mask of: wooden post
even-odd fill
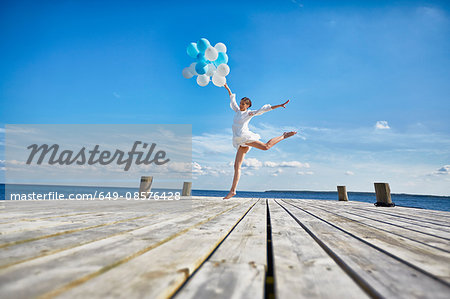
[[[395,206],[391,199],[390,188],[388,183],[374,183],[376,195],[376,199],[377,201],[374,205],[379,206],[390,207]]]
[[[140,182],[139,197],[143,198],[147,198],[149,197],[149,193],[146,192],[150,192],[153,179],[153,176],[142,176]]]
[[[339,201],[348,201],[347,191],[346,190],[346,186],[337,186],[338,196]]]
[[[183,183],[182,196],[191,196],[191,192],[192,182],[185,182]]]

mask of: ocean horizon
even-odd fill
[[[29,194],[33,193],[40,194],[47,194],[50,192],[56,192],[65,196],[69,194],[95,194],[95,192],[111,193],[115,192],[120,196],[126,197],[135,192],[139,191],[139,187],[116,187],[106,186],[102,187],[92,186],[47,185],[15,184],[8,184],[8,189],[21,194]],[[265,191],[237,191],[236,198],[253,198],[257,197],[262,198],[282,198],[303,199],[326,200],[338,200],[338,196],[337,191],[290,190],[267,190]],[[396,193],[391,193],[391,197],[396,206],[434,210],[450,211],[450,196]],[[348,195],[349,201],[367,202],[372,204],[376,202],[376,196],[374,192],[348,191]],[[200,196],[223,197],[228,193],[228,190],[214,190],[192,189],[192,196]],[[152,188],[152,192],[174,192],[181,192],[182,189]],[[0,184],[0,200],[10,200],[6,198],[6,184]]]

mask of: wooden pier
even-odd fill
[[[0,201],[0,298],[261,298],[450,298],[450,213],[446,212],[398,207],[378,207],[362,202],[280,199],[237,198],[227,201],[211,197],[194,197],[177,201],[130,200],[102,201]]]

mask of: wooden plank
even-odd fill
[[[369,297],[312,238],[294,219],[273,200],[269,200],[270,214],[272,230],[272,237],[276,285],[277,298],[364,298]]]
[[[422,244],[400,237],[389,232],[389,229],[381,231],[373,227],[369,227],[359,222],[342,216],[337,213],[329,211],[308,205],[290,202],[296,205],[322,219],[329,222],[354,235],[372,244],[421,269],[450,283],[450,251],[445,252],[434,249]],[[447,244],[447,249],[450,250],[450,244]]]
[[[107,219],[101,211],[104,207],[104,204],[98,205],[91,205],[91,209],[96,209],[97,213],[92,217],[87,217],[87,222],[75,223],[65,223],[59,226],[40,226],[39,222],[36,224],[37,228],[33,230],[21,230],[2,235],[2,243],[0,244],[0,248],[4,248],[9,246],[33,241],[41,239],[49,238],[77,232],[84,231],[104,226],[111,225],[121,222],[148,217],[149,208],[153,211],[165,210],[158,205],[155,209],[153,202],[147,202],[147,204],[151,203],[151,207],[145,203],[137,202],[122,201],[120,206],[115,203],[114,204],[116,212],[108,215]],[[179,211],[192,209],[193,203],[185,201],[186,202],[177,201],[171,208],[175,214]],[[121,211],[120,214],[116,211]]]
[[[99,220],[109,220],[108,218],[116,216],[114,213],[104,213],[98,212],[96,213],[92,213],[88,215],[84,214],[80,215],[54,218],[50,218],[35,220],[29,220],[13,222],[2,224],[0,224],[0,229],[2,236],[3,241],[6,235],[16,233],[18,232],[21,233],[28,231],[42,230],[46,228],[57,228],[61,227],[63,229],[71,226],[77,224],[85,224],[89,225],[91,222],[98,223]],[[121,218],[126,215],[120,215]],[[145,214],[144,212],[139,214]]]
[[[213,254],[194,274],[176,295],[175,298],[264,298],[264,292],[265,274],[267,265],[266,218],[266,200],[260,199],[255,205],[241,221],[237,225],[230,234],[216,250]]]
[[[438,225],[442,225],[447,226],[450,224],[449,218],[450,212],[431,210],[414,208],[402,207],[397,206],[392,208],[378,208],[370,204],[365,203],[361,202],[350,202],[350,207],[355,209],[369,211],[373,213],[377,213],[396,217],[406,219],[410,218],[411,220]]]
[[[413,297],[432,298],[447,298],[450,290],[446,284],[417,270],[361,241],[353,236],[346,233],[298,208],[286,203],[281,203],[285,208],[296,217],[297,221],[314,236],[324,246],[330,250],[329,254],[332,254],[342,262],[341,266],[345,268],[351,276],[373,296],[378,297],[409,298]]]
[[[152,226],[147,226],[131,232],[107,238],[36,259],[0,270],[0,294],[12,294],[17,298],[37,296],[62,287],[82,277],[86,277],[95,273],[100,274],[129,259],[152,250],[176,237],[217,216],[231,209],[247,204],[248,200],[240,202],[234,201],[225,202],[220,205],[210,206],[206,209],[195,208],[189,213],[163,219]],[[169,209],[178,203],[168,202],[165,208]]]
[[[210,258],[211,261],[224,262],[224,260],[228,263],[252,263],[256,264],[267,265],[267,258],[266,245],[267,233],[266,212],[267,208],[265,199],[260,199],[233,231]]]
[[[191,213],[191,207],[188,209],[180,209],[164,210],[159,213],[154,213],[148,214],[143,217],[136,219],[130,219],[115,223],[96,227],[86,230],[81,230],[66,234],[57,235],[50,238],[45,238],[37,239],[31,242],[22,243],[4,248],[0,251],[0,269],[8,267],[12,265],[38,258],[83,245],[110,237],[130,232],[161,221],[161,219],[173,217],[178,217],[183,213]],[[196,209],[203,208],[213,204],[211,203],[194,203]]]
[[[414,241],[445,252],[449,252],[448,245],[448,241],[440,235],[440,232],[433,231],[425,228],[421,230],[417,230],[415,226],[413,226],[392,220],[386,217],[380,217],[361,215],[351,212],[346,211],[345,209],[337,208],[329,209],[331,208],[325,206],[315,205],[315,207],[328,211],[332,211],[350,219],[370,227],[376,228],[383,231],[391,233],[406,239]]]
[[[97,226],[87,230],[80,230],[67,234],[56,235],[50,238],[45,238],[37,239],[31,242],[21,243],[3,248],[0,252],[0,269],[8,267],[12,265],[38,258],[83,245],[110,237],[134,231],[139,229],[162,221],[160,219],[175,217],[173,212],[166,211],[166,212],[148,214],[143,217],[133,218]],[[177,212],[176,216],[179,217],[182,212]],[[185,212],[190,214],[190,211]]]
[[[82,217],[86,215],[95,214],[95,212],[70,213],[68,214],[58,215],[56,216],[52,213],[33,213],[31,216],[29,212],[23,212],[19,215],[12,213],[7,212],[4,214],[10,216],[7,218],[2,218],[5,220],[0,221],[0,225],[1,225],[13,223],[19,224],[18,223],[27,221],[34,222],[32,221],[51,219],[57,218],[74,217],[78,216]],[[27,217],[28,218],[23,218],[23,217]]]
[[[133,203],[132,205],[126,206],[131,210],[126,210],[129,212],[138,212],[140,209],[145,207],[148,202],[152,202],[152,209],[158,209],[164,206],[164,201],[146,200],[128,200],[124,199],[112,200],[98,200],[72,201],[5,201],[5,209],[1,210],[0,217],[0,221],[3,222],[21,220],[35,220],[36,218],[57,217],[65,217],[72,214],[85,213],[92,213],[92,209],[98,212],[108,212],[112,213],[117,212],[117,209],[121,207],[126,203],[127,204]],[[193,199],[186,202],[194,202],[194,197]],[[33,211],[33,213],[29,213],[29,211]],[[24,219],[20,218],[27,217]]]
[[[419,209],[396,207],[387,208],[371,206],[371,204],[359,202],[339,202],[319,200],[308,200],[314,205],[319,205],[324,206],[330,209],[333,208],[341,208],[359,215],[369,215],[372,217],[377,217],[380,219],[386,219],[387,217],[392,220],[422,227],[425,227],[441,231],[449,232],[450,223],[428,219],[424,219],[421,213],[425,210]],[[448,214],[448,218],[450,218],[450,213],[439,211],[432,211],[435,215],[434,217],[437,219],[441,218]],[[405,210],[411,214],[403,215]]]
[[[97,271],[94,276],[90,275],[79,279],[46,295],[52,296],[56,294],[60,298],[96,298],[100,297],[147,298],[166,298],[172,295],[203,262],[225,237],[234,226],[245,214],[249,210],[256,200],[248,200],[239,204],[232,209],[208,218],[204,223],[198,223],[186,232],[180,234],[157,247],[141,254],[113,268],[109,268],[105,271]]]
[[[92,227],[91,229],[74,231],[72,233],[59,235],[55,234],[49,238],[38,238],[30,242],[20,243],[0,249],[0,269],[6,268],[13,265],[59,252],[100,240],[135,230],[157,222],[157,220],[151,217],[156,214],[147,214],[144,218],[132,219],[128,219],[100,226]]]
[[[180,294],[173,298],[260,298],[264,298],[264,279],[266,271],[264,265],[249,263],[227,263],[207,261],[201,267],[202,271],[194,275],[196,278],[195,283],[191,284],[187,291],[182,290]],[[202,283],[197,285],[201,281]]]
[[[403,216],[402,214],[397,212],[399,209],[395,209],[387,213],[383,211],[375,211],[371,209],[353,208],[352,210],[356,213],[361,213],[370,214],[373,216],[378,216],[386,218],[388,217],[393,220],[418,226],[419,227],[424,227],[440,231],[446,232],[447,234],[450,233],[450,223],[444,222],[440,222],[436,219],[432,221],[421,219],[421,214],[416,212],[412,213],[407,216]],[[436,218],[439,218],[440,213],[436,213]]]
[[[396,218],[372,213],[367,213],[363,211],[355,211],[351,209],[339,208],[326,206],[321,204],[315,204],[314,206],[329,210],[338,211],[345,214],[350,217],[357,217],[362,220],[366,220],[365,222],[380,226],[381,227],[388,227],[394,232],[406,234],[408,235],[413,234],[415,239],[419,241],[435,245],[443,249],[447,248],[448,243],[450,240],[450,234],[440,229],[427,227],[418,223],[400,221]]]

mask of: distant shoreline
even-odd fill
[[[134,188],[138,190],[139,186],[126,187],[122,186],[108,186],[104,185],[100,186],[96,185],[58,185],[36,184],[32,184],[14,183],[8,185],[16,185],[39,186],[47,186],[70,187],[78,187],[101,188],[120,188],[127,189]],[[237,193],[244,192],[277,193],[325,193],[334,194],[338,192],[329,190],[325,191],[301,190],[274,190],[256,191],[242,190],[238,190]],[[402,193],[395,193],[391,192],[391,195],[413,196],[424,197],[450,198],[450,195],[438,195],[424,194]],[[376,192],[360,191],[347,191],[348,194],[374,195]],[[192,189],[192,191],[205,191],[224,192],[228,192],[229,190],[203,189]],[[152,187],[152,189],[165,190],[174,190],[177,188],[164,188]],[[0,183],[0,186],[5,186],[6,188],[6,183]]]
[[[270,192],[289,193],[337,193],[337,191],[321,191],[301,190],[267,190],[265,191],[260,191],[263,192]],[[430,195],[422,194],[402,193],[391,193],[391,195],[421,196],[424,197],[433,197],[450,198],[450,195],[446,196],[447,195]],[[375,194],[375,192],[354,191],[349,191],[346,193],[357,194]]]

